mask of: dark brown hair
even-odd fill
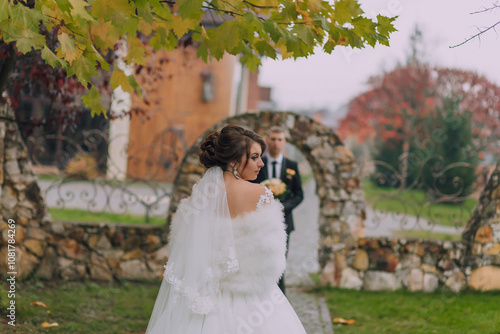
[[[225,170],[226,170],[230,162],[239,162],[246,153],[247,159],[244,168],[250,158],[250,151],[251,147],[254,142],[258,143],[262,149],[262,153],[265,153],[266,145],[261,136],[254,132],[235,125],[227,125],[220,131],[212,131],[202,143],[200,146],[201,151],[199,155],[199,160],[207,169],[214,166],[218,166]]]
[[[268,129],[267,134],[269,135],[273,133],[285,133],[285,129],[283,127],[279,126],[273,126]]]

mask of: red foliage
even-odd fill
[[[9,98],[16,113],[17,120],[28,134],[37,126],[48,125],[62,127],[62,131],[75,125],[83,111],[83,106],[80,99],[85,90],[75,77],[68,78],[66,70],[59,68],[53,68],[45,63],[41,56],[40,51],[34,51],[25,55],[18,52],[14,67],[9,74],[8,81],[6,88],[9,94]],[[30,111],[22,110],[21,105],[22,100],[41,101],[49,105],[49,111],[41,115],[30,114]],[[46,37],[48,47],[54,51],[58,46],[56,30],[48,31],[42,26],[40,30]],[[0,70],[4,61],[9,55],[9,45],[0,40]],[[98,78],[100,91],[110,92],[109,81],[105,78]],[[111,63],[114,56],[109,54],[106,60]]]
[[[487,80],[485,77],[469,71],[443,68],[432,68],[426,65],[415,64],[397,68],[390,72],[370,79],[371,89],[349,102],[349,111],[346,116],[341,122],[338,131],[342,138],[354,136],[360,142],[376,138],[385,141],[389,139],[402,139],[411,136],[415,136],[423,140],[429,136],[422,125],[426,118],[433,117],[443,98],[453,95],[462,100],[458,113],[468,110],[472,112],[472,128],[474,133],[483,136],[495,136],[500,139],[500,88]]]

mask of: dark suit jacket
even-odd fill
[[[280,200],[284,207],[286,229],[287,235],[294,230],[294,226],[292,210],[302,202],[303,198],[303,192],[297,162],[284,157],[281,168],[280,179],[286,184],[288,192],[285,198]],[[267,160],[267,156],[263,156],[262,159],[265,165],[260,171],[255,181],[252,182],[259,183],[271,177],[268,175]],[[287,173],[287,169],[295,171],[295,174]]]

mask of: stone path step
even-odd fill
[[[311,293],[307,293],[302,289],[295,287],[287,287],[286,291],[288,300],[291,303],[305,328],[307,334],[333,334],[332,322],[324,297]]]

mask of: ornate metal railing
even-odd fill
[[[28,137],[26,141],[34,168],[39,176],[39,183],[48,208],[77,209],[93,213],[129,214],[144,217],[143,222],[148,223],[151,217],[166,218],[171,190],[171,183],[188,148],[182,130],[172,127],[168,127],[155,136],[151,144],[145,145],[139,140],[134,140],[122,135],[108,138],[108,130],[86,130],[78,134],[78,140],[71,136],[48,134]],[[109,218],[104,217],[103,221]]]
[[[436,154],[431,154],[420,159],[408,153],[404,153],[399,156],[397,166],[378,160],[371,160],[357,161],[363,180],[366,199],[369,205],[365,227],[367,236],[386,236],[391,235],[395,232],[405,232],[411,230],[450,235],[460,235],[472,213],[479,194],[484,186],[488,173],[488,168],[475,163],[465,162],[457,162],[445,164],[443,157]]]

